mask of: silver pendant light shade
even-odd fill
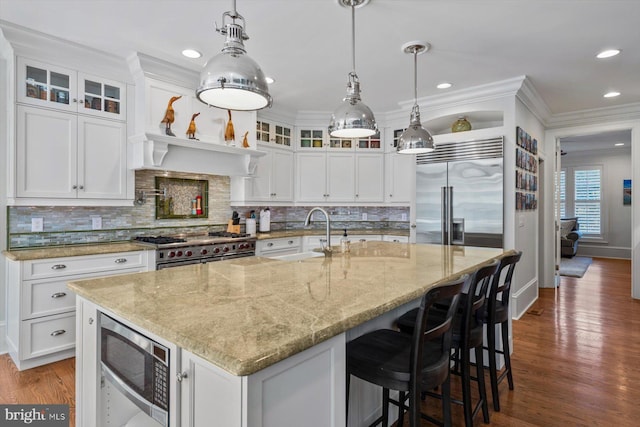
[[[351,8],[352,16],[352,61],[353,69],[348,76],[347,93],[343,101],[337,108],[332,115],[329,127],[329,132],[331,136],[339,138],[359,138],[371,136],[378,132],[377,124],[373,113],[369,107],[361,101],[359,80],[355,70],[355,8],[358,6],[363,6],[367,4],[369,0],[337,0],[340,5]]]
[[[418,154],[431,152],[436,148],[431,134],[421,125],[419,107],[417,101],[417,55],[426,52],[430,47],[429,43],[416,41],[407,43],[403,47],[403,52],[413,54],[414,58],[414,105],[412,109],[409,127],[399,136],[397,147],[397,152],[404,154]]]
[[[197,98],[204,103],[218,108],[245,111],[256,110],[271,106],[272,100],[268,90],[268,85],[264,73],[256,62],[247,55],[243,41],[249,39],[244,30],[244,18],[237,13],[234,0],[232,11],[223,13],[223,27],[215,30],[226,36],[226,38],[222,52],[211,58],[205,65],[201,73],[200,85],[196,91]],[[231,22],[224,23],[226,17],[231,18]]]

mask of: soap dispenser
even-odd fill
[[[341,252],[344,253],[350,252],[350,240],[348,239],[347,230],[343,228],[344,232],[341,241]]]

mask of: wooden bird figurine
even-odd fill
[[[181,96],[173,96],[170,100],[167,107],[164,117],[161,122],[166,124],[165,134],[171,136],[175,136],[171,130],[171,125],[175,119],[175,113],[172,104],[177,100],[181,98]]]
[[[225,131],[224,140],[228,142],[231,141],[235,141],[235,137],[234,128],[232,121],[231,111],[227,109],[229,118]]]
[[[247,136],[249,132],[248,130],[247,132],[245,132],[243,139],[243,147],[245,148],[249,148],[250,146],[248,142]]]
[[[199,140],[195,137],[196,128],[195,119],[201,113],[196,113],[194,114],[193,114],[189,125],[187,130],[186,133],[187,134],[189,139]]]

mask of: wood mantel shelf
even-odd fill
[[[231,176],[248,176],[254,173],[259,157],[265,156],[264,152],[249,148],[241,148],[214,143],[150,133],[129,137],[131,169],[149,169]]]

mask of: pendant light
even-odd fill
[[[355,8],[358,6],[363,6],[367,4],[369,0],[338,0],[338,3],[342,6],[351,8],[352,16],[352,70],[348,75],[347,93],[343,101],[333,113],[329,127],[329,132],[331,136],[339,138],[359,138],[371,136],[378,132],[377,126],[374,115],[370,108],[361,101],[359,80],[355,70]]]
[[[433,151],[435,147],[433,139],[430,133],[421,125],[419,107],[417,101],[417,55],[428,51],[430,47],[429,43],[418,41],[413,41],[402,46],[403,52],[413,54],[414,58],[414,103],[410,118],[410,126],[399,136],[397,147],[397,152],[405,154],[414,154],[427,153]]]
[[[216,27],[216,31],[226,36],[224,46],[221,52],[207,61],[201,73],[200,80],[200,85],[196,91],[196,95],[199,100],[208,105],[224,109],[248,111],[260,109],[271,106],[272,102],[265,76],[258,64],[247,55],[243,42],[249,38],[244,29],[245,23],[244,18],[236,11],[236,1],[232,0],[233,9],[224,13],[222,19],[222,28]],[[231,22],[225,22],[225,18],[230,18]]]

